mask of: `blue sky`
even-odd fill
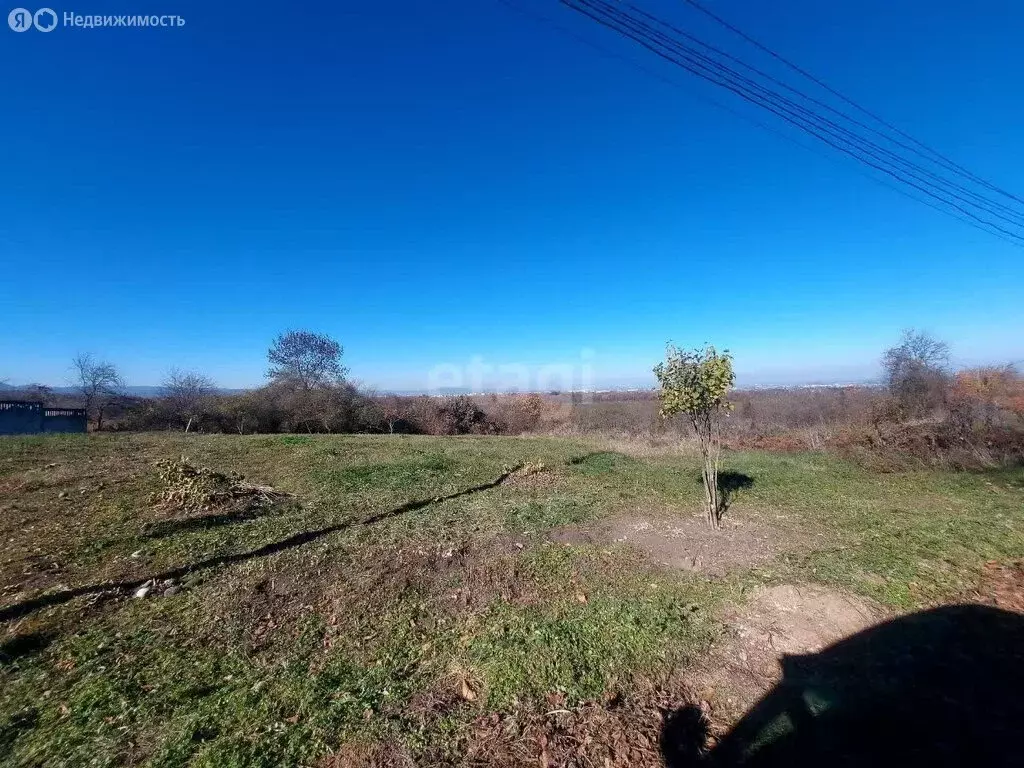
[[[187,25],[171,29],[57,29],[51,33],[0,31],[2,172],[0,187],[0,378],[63,384],[72,354],[88,350],[117,363],[131,384],[156,384],[170,366],[202,370],[226,387],[260,383],[269,341],[282,329],[309,327],[342,341],[352,376],[385,389],[420,389],[439,366],[578,364],[585,352],[595,385],[645,383],[667,340],[730,348],[746,384],[872,376],[881,350],[907,326],[923,327],[949,342],[961,364],[1024,358],[1024,252],[875,184],[850,161],[799,146],[742,119],[754,114],[550,0],[507,0],[553,20],[561,29],[493,0],[321,4],[319,8],[249,2],[243,12],[212,3],[145,4],[146,12],[182,15]],[[974,171],[1024,196],[1024,102],[1020,98],[1024,5],[1006,0],[928,3],[708,0],[716,11],[886,118]],[[646,0],[642,5],[745,53],[746,49],[702,23],[680,0]],[[136,3],[93,2],[75,13],[142,13]],[[741,117],[706,102],[708,96],[734,107]]]

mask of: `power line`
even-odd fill
[[[840,119],[867,130],[905,149],[905,144],[788,85],[733,56],[627,3],[634,13],[600,0],[562,0],[563,4],[630,39],[662,58],[707,81],[726,89],[743,99],[763,108],[841,152],[938,202],[945,212],[963,221],[953,210],[973,220],[987,231],[1024,243],[1020,228],[1024,223],[1024,213],[950,179],[861,135],[855,130],[772,88],[771,83],[780,85],[811,104],[823,107]],[[716,54],[743,67],[750,74],[745,75],[716,58]],[[983,216],[991,216],[1014,228],[1010,229]],[[702,47],[704,52],[688,44],[684,40],[692,40]],[[967,172],[957,174],[966,178],[977,178]],[[769,85],[759,82],[756,77],[767,80]],[[648,19],[662,28],[655,27],[643,19]]]
[[[911,173],[912,181],[902,176],[891,167],[880,163],[877,155],[836,132],[834,123],[824,124],[805,108],[766,89],[741,76],[737,79],[734,72],[712,62],[710,67],[692,57],[692,51],[681,50],[682,60],[676,56],[680,55],[679,44],[657,39],[662,33],[650,34],[650,27],[604,3],[597,3],[581,0],[582,9],[572,2],[566,3],[598,22],[632,39],[663,58],[770,111],[787,122],[804,130],[834,148],[928,195],[979,222],[1009,236],[1024,240],[1016,233],[978,216],[969,210],[917,182],[923,180]],[[594,5],[605,6],[597,9],[609,14],[610,19],[603,18],[594,12]],[[853,150],[866,152],[867,158]]]
[[[1024,202],[1021,198],[976,175],[887,121],[830,86],[804,69],[758,41],[702,5],[696,0],[683,0],[691,6],[748,42],[805,77],[835,96],[932,155],[949,169],[958,171],[974,181],[1018,202]]]
[[[789,116],[783,119],[795,118],[801,122],[800,127],[807,129],[806,124],[827,132],[829,136],[857,149],[877,161],[889,164],[919,183],[948,195],[969,206],[974,206],[1004,222],[1016,226],[1024,226],[1024,213],[992,200],[956,182],[948,180],[876,143],[792,100],[777,93],[704,54],[675,40],[641,21],[628,18],[625,24],[635,31],[639,27],[642,34],[652,36],[658,43],[682,56],[690,63],[703,71],[694,73],[707,79],[707,71],[728,82],[712,81],[725,87],[738,86],[746,99],[752,92],[758,99],[782,110]],[[583,0],[584,4],[595,4],[613,9],[607,2]],[[779,82],[740,61],[742,66],[773,81]],[[796,93],[816,103],[821,103],[791,88]],[[840,118],[849,119],[844,113],[833,110]],[[656,18],[640,11],[642,15],[660,23]],[[701,45],[714,50],[702,42],[698,41]]]
[[[628,2],[622,4],[644,17],[748,70],[851,123],[872,133],[885,140],[927,159],[925,155],[911,146],[862,121],[855,118],[769,74],[677,27],[652,15]],[[1010,206],[988,199],[983,195],[944,178],[922,166],[912,165],[893,151],[862,138],[872,149],[887,156],[890,161],[911,166],[915,171],[923,174],[935,183],[952,189],[974,199],[974,201],[963,200],[979,206],[1011,223],[1024,226],[1024,213]],[[955,172],[964,178],[982,183],[966,170]],[[830,125],[848,134],[849,130],[837,125],[830,120]],[[708,57],[690,49],[704,61],[711,61]],[[712,62],[714,66],[722,66],[716,62]],[[749,84],[749,78],[742,79]],[[1004,219],[1004,213],[1010,217]],[[731,74],[737,74],[730,69]]]
[[[668,85],[685,90],[688,96],[721,110],[835,164],[841,164],[839,159],[813,145],[804,142],[757,119],[746,113],[738,111],[717,100],[686,88],[679,82],[653,69],[644,66],[636,61],[577,34],[545,15],[523,7],[509,0],[498,0],[502,5],[536,22],[548,25],[565,36],[596,51],[602,55],[626,64]],[[1015,241],[996,231],[991,230],[964,216],[940,206],[928,199],[917,195],[878,176],[855,167],[858,173],[867,179],[902,196],[956,219],[965,224],[1017,246]]]

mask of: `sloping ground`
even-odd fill
[[[824,455],[728,454],[728,466],[747,481],[737,487],[722,538],[688,523],[699,504],[696,466],[677,454],[631,458],[585,442],[553,439],[306,436],[94,435],[0,439],[0,763],[20,765],[403,765],[658,765],[668,731],[719,736],[734,714],[705,688],[728,690],[735,677],[710,686],[706,655],[758,648],[764,665],[782,647],[809,648],[855,626],[851,606],[893,613],[976,592],[1006,604],[1006,588],[991,580],[1024,554],[1024,475],[1020,472],[957,475],[926,472],[875,475]],[[191,504],[167,490],[156,462],[186,455],[192,468],[210,467],[219,496]],[[779,615],[798,621],[779,633]]]
[[[793,611],[796,607],[813,615],[820,612],[853,625],[861,608],[844,596],[819,593],[809,597],[787,587],[758,595],[752,608],[742,614],[740,635],[731,644],[731,654],[751,652],[751,680],[760,680],[758,663],[778,650],[775,643],[802,651],[779,656],[776,685],[760,694],[738,722],[714,744],[706,761],[718,766],[918,765],[941,766],[1019,766],[1019,731],[1024,712],[1020,691],[1024,683],[1024,615],[973,603],[948,605],[888,619],[842,637],[822,649],[816,642],[833,630]],[[670,759],[669,765],[693,764]],[[685,740],[675,740],[672,746],[686,745]]]
[[[718,716],[739,717],[782,679],[783,667],[788,656],[816,653],[838,641],[855,634],[877,623],[887,616],[887,612],[875,603],[837,590],[814,585],[783,585],[756,588],[748,602],[726,613],[727,631],[713,650],[699,677],[701,697],[714,703]]]

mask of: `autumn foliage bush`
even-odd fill
[[[1014,421],[1024,421],[1024,379],[1012,365],[998,367],[982,367],[965,370],[955,376],[951,394],[951,401],[954,411],[959,411],[959,417],[981,422],[987,427],[992,427],[1001,422],[1012,425]]]
[[[955,374],[948,392],[943,393],[944,408],[933,410],[926,418],[906,420],[897,400],[881,397],[873,410],[871,426],[841,431],[830,445],[862,463],[881,469],[898,469],[918,465],[930,465],[961,469],[974,469],[1004,465],[1024,464],[1024,380],[1013,366],[968,369]]]

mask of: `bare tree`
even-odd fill
[[[38,401],[52,405],[55,399],[52,388],[40,383],[34,382],[17,388],[19,398]]]
[[[900,412],[907,416],[920,416],[942,404],[949,382],[949,346],[923,332],[910,329],[904,332],[899,344],[887,350],[883,355],[882,364],[884,375],[884,382]]]
[[[394,434],[396,425],[404,418],[406,409],[401,398],[393,394],[387,394],[375,398],[375,402],[379,410],[381,419],[388,430],[389,434]]]
[[[185,423],[185,431],[188,432],[194,420],[198,418],[204,403],[216,390],[214,382],[204,374],[172,368],[167,374],[162,384],[165,399],[171,412],[176,418]]]
[[[343,348],[338,342],[326,335],[302,330],[290,330],[278,336],[268,351],[269,368],[266,375],[276,383],[289,384],[307,391],[318,387],[336,384],[342,381],[347,371],[341,363]]]
[[[101,431],[104,411],[119,394],[123,386],[121,377],[115,366],[109,362],[99,361],[90,353],[80,353],[72,360],[72,368],[76,387],[83,399],[87,414],[95,414],[96,428]]]

